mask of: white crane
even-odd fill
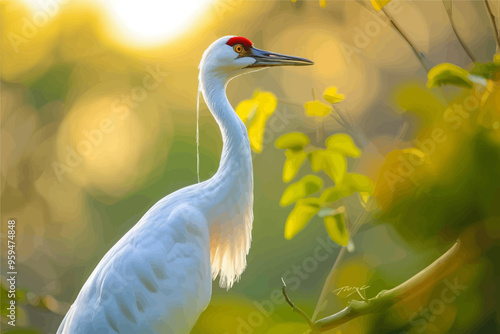
[[[223,140],[223,149],[220,165],[215,175],[208,180],[179,190],[167,196],[154,205],[105,255],[88,279],[61,324],[57,333],[78,334],[123,333],[189,333],[211,298],[211,281],[220,275],[220,286],[229,289],[239,278],[246,266],[246,256],[250,248],[253,217],[253,178],[251,154],[246,128],[229,103],[225,91],[227,83],[234,77],[266,67],[284,65],[312,65],[310,60],[272,53],[254,48],[248,38],[227,36],[216,40],[204,53],[199,68],[200,89],[209,108],[220,127]]]

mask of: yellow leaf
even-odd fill
[[[251,149],[259,154],[262,151],[263,147],[263,139],[266,123],[268,119],[273,113],[276,108],[277,104],[277,99],[272,93],[266,92],[256,92],[251,100],[256,103],[257,107],[255,113],[255,115],[251,121],[248,127],[248,133]]]
[[[317,100],[313,100],[315,101],[310,101],[305,103],[304,106],[306,115],[310,116],[314,116],[323,117],[329,115],[333,110],[333,108],[329,105]]]
[[[340,184],[346,172],[347,168],[347,164],[346,159],[344,155],[340,153],[328,150],[318,150],[309,153],[309,157],[311,164],[312,170],[316,172],[320,170],[324,170],[327,175],[338,184]]]
[[[283,169],[283,182],[287,183],[293,179],[298,172],[303,162],[306,159],[307,155],[303,150],[298,151],[290,150],[290,149],[285,152],[286,158]]]
[[[302,150],[310,141],[309,137],[302,133],[298,132],[290,132],[292,133],[285,134],[281,136],[276,140],[275,145],[278,149],[283,149]]]
[[[342,94],[338,94],[337,91],[337,87],[333,86],[332,87],[328,87],[324,92],[323,96],[325,100],[332,104],[334,104],[340,102],[344,100],[344,95]]]
[[[324,163],[324,150],[318,150],[310,152],[308,156],[310,161],[312,170],[315,172],[317,172],[323,169]]]
[[[325,156],[325,165],[324,170],[330,178],[338,184],[342,182],[347,170],[347,164],[345,156],[339,153],[333,152],[328,152]]]
[[[324,217],[324,223],[328,234],[332,240],[338,244],[346,247],[349,241],[349,236],[345,226],[345,219],[343,213],[339,213],[337,214]]]
[[[319,199],[315,198],[308,198],[297,201],[296,205],[289,215],[285,224],[285,230],[284,234],[285,238],[289,240],[294,237],[297,233],[301,231],[309,221],[320,209]]]
[[[257,114],[252,120],[248,128],[248,135],[250,143],[250,147],[254,152],[259,153],[263,150],[263,137],[266,123],[267,119],[264,114]]]
[[[244,100],[240,102],[237,106],[235,111],[239,117],[243,122],[244,123],[246,123],[249,117],[253,117],[254,114],[257,109],[257,103],[254,99],[250,99],[248,100]]]
[[[472,88],[473,85],[471,80],[469,78],[469,72],[453,64],[447,63],[442,63],[433,67],[428,73],[428,78],[427,87],[430,88],[439,86],[447,84],[468,88]]]
[[[296,201],[314,193],[320,190],[323,184],[323,180],[317,176],[313,175],[306,175],[299,181],[289,185],[285,190],[281,198],[280,202],[280,206],[288,206]]]
[[[352,157],[359,157],[361,153],[360,149],[356,146],[352,139],[349,135],[342,133],[338,133],[340,134],[335,134],[327,138],[325,142],[327,148],[330,150],[345,154],[346,155]]]
[[[371,0],[371,3],[374,9],[377,11],[381,10],[381,9],[389,3],[392,1],[390,0]]]
[[[276,96],[272,93],[268,92],[257,92],[255,93],[254,94],[254,99],[258,104],[258,112],[266,115],[269,116],[273,114],[277,106],[277,100]]]
[[[320,7],[325,8],[326,6],[326,0],[322,0],[318,1],[320,2]]]

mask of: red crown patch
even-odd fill
[[[231,37],[226,44],[230,46],[233,46],[237,44],[241,44],[246,50],[254,44],[248,39],[244,37]]]

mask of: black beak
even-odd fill
[[[254,58],[256,60],[254,64],[247,66],[248,68],[257,67],[285,66],[299,66],[312,65],[315,63],[307,59],[274,53],[267,51],[262,50],[251,47],[249,51],[251,51],[246,56]]]

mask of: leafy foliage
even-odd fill
[[[329,105],[323,102],[316,100],[313,101],[305,102],[304,106],[306,115],[310,116],[314,116],[321,117],[328,116],[333,110],[333,108]]]
[[[414,139],[415,147],[392,151],[387,155],[378,177],[373,195],[377,200],[382,210],[380,216],[382,220],[393,224],[401,235],[412,241],[423,241],[438,237],[454,238],[468,226],[482,220],[500,215],[500,211],[496,203],[500,203],[500,179],[497,174],[500,169],[500,112],[498,105],[500,94],[498,87],[498,67],[496,63],[476,65],[471,73],[483,77],[488,85],[479,87],[474,83],[464,84],[469,76],[467,71],[453,67],[451,71],[439,69],[451,69],[448,65],[437,65],[436,77],[429,74],[429,88],[438,83],[457,85],[463,88],[460,97],[441,107],[437,104],[429,107],[427,114],[434,113],[432,122],[428,122],[419,131]]]
[[[310,139],[304,134],[299,132],[291,132],[280,137],[276,140],[275,145],[278,149],[289,149],[297,151],[303,149],[306,145],[310,143]]]
[[[326,88],[323,95],[323,96],[325,100],[332,104],[334,104],[340,102],[344,100],[344,95],[342,94],[337,93],[337,87],[333,86]]]
[[[361,152],[356,146],[353,141],[351,137],[347,134],[339,133],[340,134],[335,134],[331,136],[326,139],[326,146],[329,150],[341,153],[347,156],[356,158],[360,156]]]
[[[295,177],[307,156],[307,153],[302,150],[290,150],[290,149],[285,152],[286,158],[284,165],[282,178],[285,183],[289,182]]]
[[[470,72],[471,75],[474,75],[479,76],[486,79],[493,79],[498,75],[500,68],[500,63],[493,62],[491,63],[476,63]]]
[[[428,82],[427,84],[429,88],[437,87],[444,85],[452,85],[459,86],[467,88],[472,88],[473,83],[469,77],[469,72],[455,65],[448,63],[444,63],[437,65],[429,71],[428,76]]]
[[[275,146],[280,149],[285,149],[286,159],[283,168],[283,182],[289,182],[296,176],[306,157],[308,158],[312,171],[316,173],[323,171],[334,185],[323,189],[324,182],[319,176],[311,174],[305,176],[299,181],[291,184],[285,189],[280,202],[281,207],[296,203],[289,215],[285,224],[285,238],[290,239],[303,229],[312,218],[316,215],[324,219],[325,226],[328,234],[333,241],[343,246],[347,245],[349,237],[345,223],[345,208],[339,203],[344,198],[356,193],[361,193],[359,199],[364,203],[374,190],[373,182],[366,176],[354,173],[347,173],[348,166],[347,158],[360,158],[361,150],[357,147],[352,138],[347,133],[337,133],[330,136],[325,140],[325,148],[321,148],[311,145],[309,137],[303,133],[293,132],[281,136],[275,141]],[[334,110],[332,106],[316,100],[307,102],[304,106],[307,114],[312,117],[319,116],[325,116]],[[341,102],[345,96],[338,93],[336,87],[330,87],[325,90],[324,95],[325,100],[332,104]],[[320,197],[307,197],[321,190]]]
[[[337,87],[332,86],[327,88],[326,88],[323,94],[324,99],[330,104],[328,104],[318,100],[309,101],[304,104],[305,113],[309,116],[324,117],[330,115],[334,109],[333,109],[332,105],[340,102],[344,100],[344,95],[337,93]]]
[[[296,234],[304,228],[307,223],[313,216],[317,214],[321,207],[320,199],[316,198],[306,198],[298,200],[294,208],[289,215],[285,224],[285,238],[289,239],[293,238]]]
[[[324,222],[327,232],[331,239],[340,245],[347,246],[349,240],[349,236],[347,230],[346,230],[344,213],[338,213],[336,214],[327,216],[324,218]]]
[[[347,168],[347,162],[345,157],[342,153],[326,150],[317,150],[310,153],[309,157],[311,164],[312,170],[316,172],[322,170],[333,180],[337,183],[341,183],[346,172]]]
[[[317,176],[313,175],[307,175],[299,181],[288,186],[284,192],[280,201],[280,206],[287,206],[295,202],[300,199],[319,191],[323,184],[323,180]]]

